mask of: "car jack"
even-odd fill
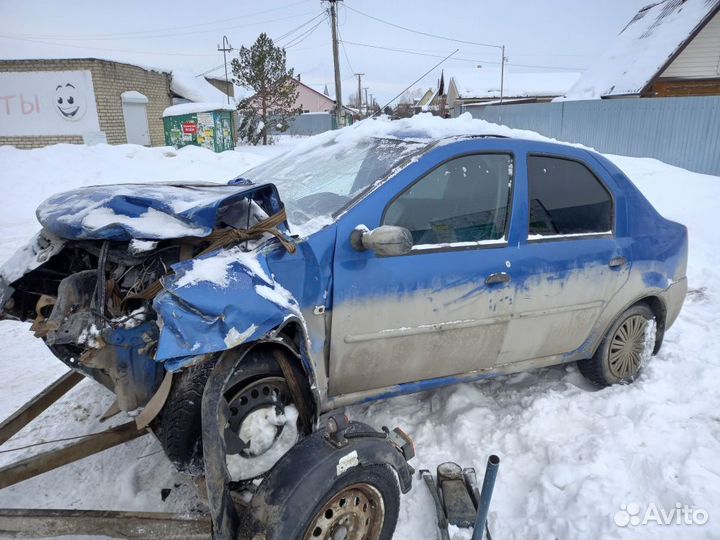
[[[419,474],[428,488],[433,499],[436,512],[440,540],[449,540],[448,526],[452,525],[463,528],[474,526],[472,540],[482,540],[483,532],[487,532],[487,540],[492,540],[487,523],[487,515],[500,459],[496,455],[491,455],[488,460],[482,490],[478,489],[476,473],[475,468],[463,468],[455,462],[446,462],[439,465],[436,472],[437,482],[433,477],[430,471],[426,469],[420,469]]]

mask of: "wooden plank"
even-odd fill
[[[85,510],[1,509],[0,510],[0,538],[44,538],[70,535],[77,536],[89,535],[127,539],[166,539],[209,540],[211,533],[210,517],[205,515]]]
[[[0,446],[4,443],[59,399],[82,380],[85,376],[75,371],[71,370],[58,379],[33,398],[0,424]]]
[[[133,420],[97,434],[92,434],[64,447],[48,451],[22,460],[16,463],[0,468],[0,489],[4,488],[70,463],[141,436],[147,433],[146,429],[138,430]]]

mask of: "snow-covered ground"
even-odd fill
[[[679,169],[654,160],[611,156],[665,216],[688,224],[690,237],[689,294],[680,318],[667,333],[663,349],[634,384],[598,390],[590,388],[572,365],[457,386],[351,408],[350,416],[376,425],[401,426],[414,437],[418,449],[414,467],[434,469],[442,461],[453,460],[482,474],[488,454],[497,453],[502,460],[489,523],[494,538],[707,538],[720,536],[720,365],[719,300],[720,267],[716,224],[720,203],[720,179]],[[292,141],[270,148],[244,148],[219,154],[192,147],[183,149],[60,145],[26,152],[0,146],[0,185],[6,201],[0,216],[0,263],[38,229],[32,213],[39,202],[54,192],[82,185],[123,181],[225,180],[298,142]],[[0,492],[0,507],[139,509],[154,511],[184,511],[200,505],[188,480],[175,473],[152,437],[145,437]],[[5,417],[65,370],[34,337],[23,323],[1,322],[0,327],[0,417]],[[42,441],[94,432],[105,428],[96,418],[113,402],[110,393],[86,380],[26,429],[15,436],[6,446],[18,447]],[[418,482],[402,500],[397,539],[436,538],[433,506],[424,484]],[[669,513],[679,503],[710,513],[705,525],[616,525],[612,517],[631,503],[640,504],[641,516],[650,504]],[[450,131],[512,133],[509,129],[469,120],[418,119],[405,124],[429,126],[437,135]],[[0,465],[37,451],[38,447],[0,455]],[[388,123],[382,121],[355,129],[389,131]],[[161,501],[161,488],[173,489],[165,502]]]

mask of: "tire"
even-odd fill
[[[160,414],[153,423],[153,429],[167,457],[180,472],[186,473],[194,476],[203,474],[202,444],[201,431],[201,405],[204,388],[208,378],[216,362],[216,358],[186,369],[179,374],[175,375],[169,396]]]
[[[336,479],[330,488],[316,505],[298,504],[283,505],[281,511],[284,515],[278,520],[279,525],[272,533],[271,538],[278,540],[311,538],[328,539],[333,537],[338,528],[353,524],[361,526],[361,530],[351,529],[348,534],[348,540],[359,540],[363,538],[386,540],[391,540],[397,524],[400,500],[399,488],[394,473],[389,466],[373,465],[362,467],[355,467]],[[382,523],[374,523],[378,515],[378,507],[383,507]],[[374,499],[382,504],[369,504],[367,510],[363,510],[363,506]],[[366,529],[362,529],[364,522],[362,517],[371,520]],[[356,497],[361,499],[360,504],[356,505]]]
[[[175,377],[168,399],[153,427],[166,455],[179,471],[195,476],[203,474],[203,464],[201,406],[204,388],[217,359],[187,369]],[[258,348],[250,351],[236,367],[225,391],[226,397],[240,392],[242,388],[266,378],[284,380],[283,373],[269,348]],[[305,375],[296,363],[291,363],[296,380],[306,381]],[[311,403],[310,391],[305,381],[302,391],[306,403]],[[301,426],[300,433],[309,432],[309,426]]]
[[[604,387],[616,384],[625,384],[633,382],[641,371],[646,360],[645,331],[648,322],[654,320],[654,315],[651,309],[645,303],[639,303],[631,307],[620,315],[611,327],[592,358],[578,361],[577,365],[580,371],[590,382],[599,387]]]

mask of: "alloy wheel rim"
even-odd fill
[[[640,369],[645,345],[645,336],[648,320],[641,315],[633,315],[624,320],[616,331],[610,344],[609,355],[609,371],[620,380],[628,379],[634,376]]]
[[[385,515],[385,510],[382,496],[376,488],[368,484],[360,483],[346,487],[334,496],[320,509],[311,522],[304,536],[305,540],[355,540],[374,539],[379,537],[384,523]]]

